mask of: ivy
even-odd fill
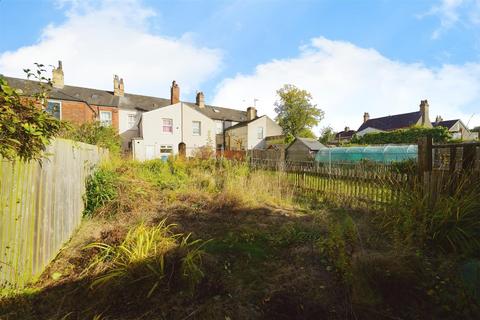
[[[446,127],[440,127],[428,128],[415,126],[407,129],[402,129],[385,132],[368,133],[362,136],[355,136],[350,143],[355,144],[367,144],[371,145],[380,144],[416,144],[421,137],[427,136],[431,136],[436,143],[443,143],[447,142],[451,139],[451,135]]]

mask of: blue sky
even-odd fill
[[[439,113],[445,118],[457,117],[471,125],[480,125],[479,89],[480,79],[480,0],[398,1],[353,1],[155,1],[151,0],[101,1],[0,0],[0,20],[9,32],[3,32],[0,47],[0,73],[21,76],[22,66],[37,61],[52,64],[59,59],[63,59],[67,84],[110,89],[113,73],[125,77],[126,91],[168,97],[168,85],[174,78],[180,83],[183,99],[193,99],[196,90],[204,90],[207,102],[245,109],[257,97],[260,111],[272,116],[276,90],[284,83],[292,83],[310,91],[316,103],[326,111],[326,117],[320,126],[331,125],[338,129],[359,126],[364,110],[375,116],[416,110],[421,99],[429,99],[433,117]]]

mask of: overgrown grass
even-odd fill
[[[167,272],[172,273],[176,271],[170,266],[177,261],[166,261],[168,254],[174,251],[182,251],[180,261],[181,277],[189,281],[192,290],[203,276],[200,265],[203,252],[201,240],[189,241],[190,235],[175,234],[172,230],[176,225],[166,223],[165,219],[156,225],[150,227],[143,223],[129,230],[123,241],[118,245],[99,242],[95,242],[86,246],[84,250],[96,249],[97,253],[87,269],[87,273],[93,271],[97,275],[90,286],[94,290],[100,287],[129,283],[133,284],[139,281],[145,281],[150,284],[146,298],[150,297],[160,285],[168,286]]]
[[[376,216],[380,231],[391,238],[397,246],[404,247],[417,248],[423,251],[432,251],[468,257],[477,257],[480,250],[480,180],[471,176],[466,176],[462,178],[446,180],[446,183],[439,187],[435,193],[425,191],[423,182],[416,182],[412,185],[404,186],[399,186],[402,190],[401,195],[385,214]]]
[[[478,254],[480,200],[478,183],[459,182],[455,191],[446,184],[444,192],[430,198],[419,185],[411,184],[402,188],[400,200],[383,213],[377,210],[370,212],[333,208],[314,192],[305,193],[293,189],[286,176],[272,172],[250,169],[246,163],[200,159],[137,162],[113,158],[98,170],[87,185],[87,222],[99,226],[100,231],[90,233],[82,246],[80,268],[82,274],[73,280],[84,279],[94,295],[118,297],[129,293],[119,292],[131,287],[141,299],[136,306],[152,300],[156,304],[174,295],[181,308],[192,303],[196,308],[182,314],[182,318],[208,313],[210,306],[222,301],[214,315],[224,317],[225,305],[255,305],[255,313],[248,313],[247,318],[254,318],[269,312],[270,318],[279,318],[283,313],[294,319],[322,314],[316,307],[325,301],[324,288],[334,296],[332,318],[376,319],[381,318],[446,318],[473,318],[479,309],[475,286],[467,286],[463,273],[472,276]],[[88,317],[105,311],[97,306],[89,309]],[[157,318],[170,318],[162,314]]]

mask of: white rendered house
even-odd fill
[[[194,150],[200,147],[207,146],[215,147],[215,135],[216,125],[215,121],[196,110],[186,103],[179,102],[174,104],[143,113],[139,125],[139,133],[140,137],[132,139],[132,148],[134,159],[143,161],[158,158],[166,158],[170,155],[178,154],[182,144],[184,144],[186,151],[186,156],[191,156]]]

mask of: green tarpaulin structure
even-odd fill
[[[418,148],[417,145],[385,145],[383,146],[372,146],[350,147],[343,147],[327,148],[321,149],[317,152],[315,160],[321,163],[349,163],[363,161],[373,161],[383,163],[388,163],[402,161],[410,159],[417,159]]]

